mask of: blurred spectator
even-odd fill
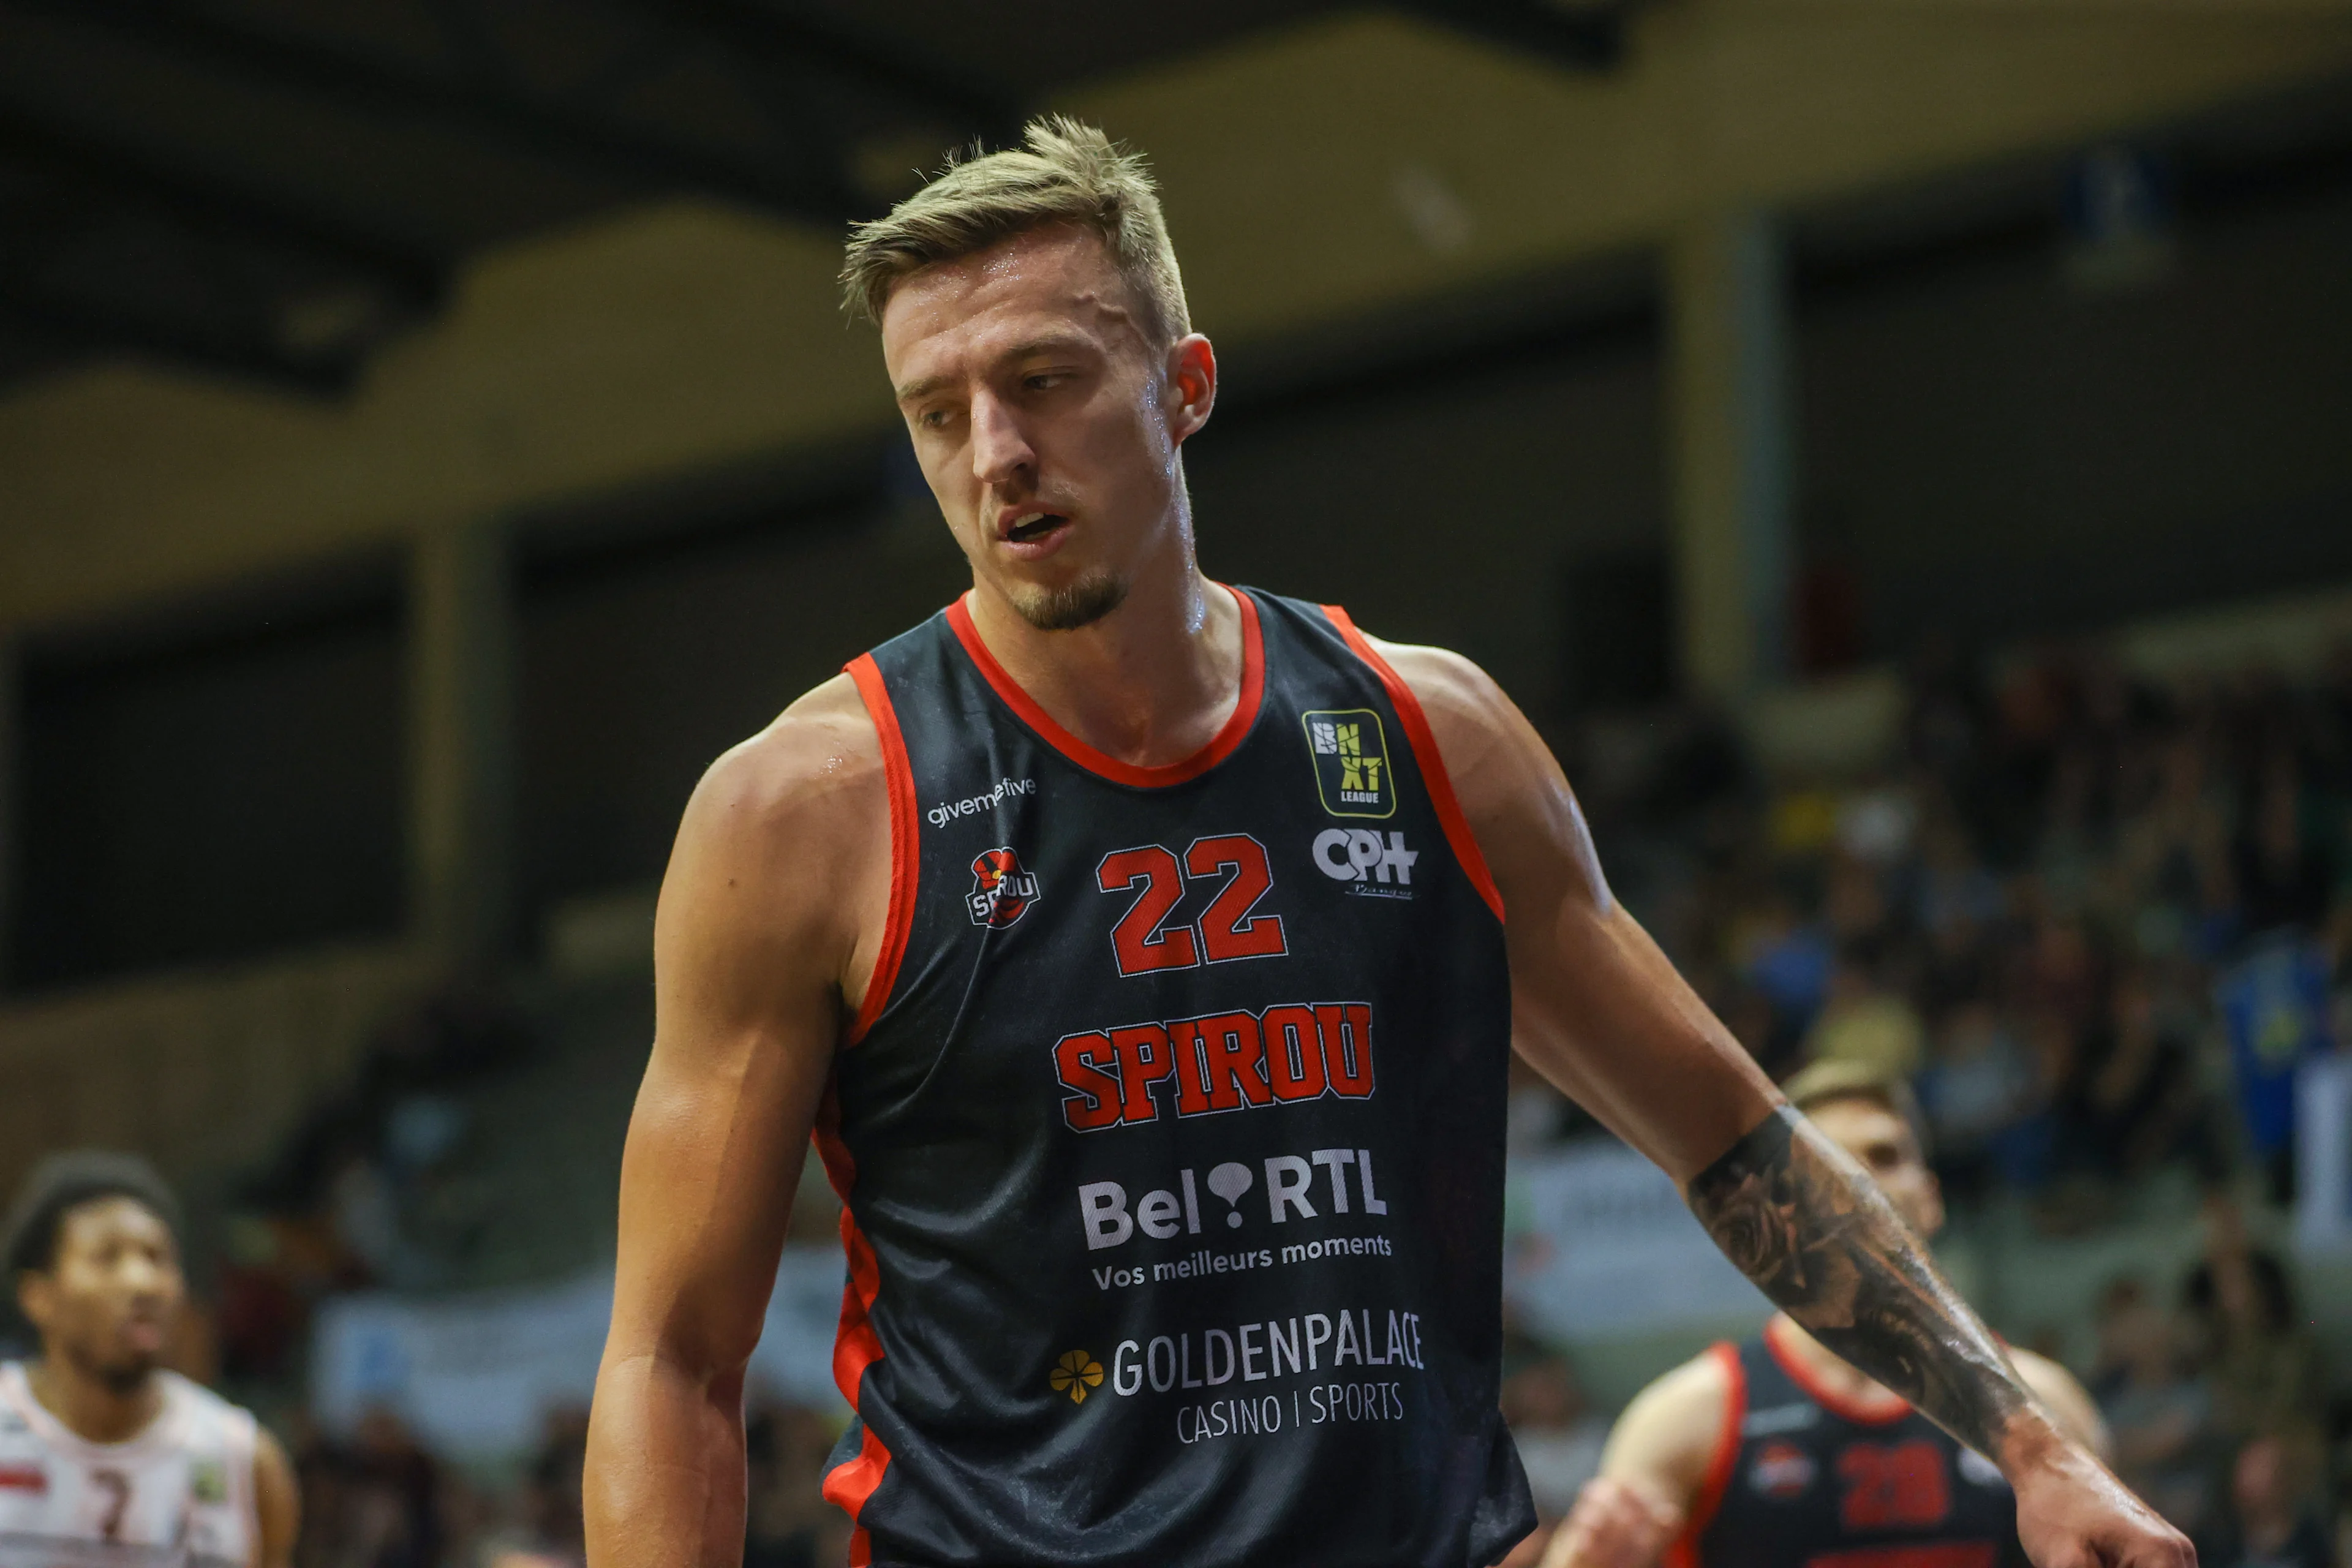
[[[1979,1192],[1996,1176],[2024,1186],[2038,1184],[2042,1163],[2033,1126],[2042,1109],[2040,1079],[2032,1054],[1991,1002],[1978,997],[1951,1010],[1940,1032],[1935,1059],[1919,1077],[1920,1100],[1933,1133],[1934,1161],[1947,1183],[1961,1197]]]
[[[2334,1568],[2334,1553],[2327,1529],[2315,1504],[2313,1487],[2316,1468],[2310,1458],[2310,1445],[2299,1435],[2267,1433],[2249,1440],[2238,1453],[2231,1473],[2232,1527],[2226,1552],[2218,1560],[2217,1568]]]
[[[1624,902],[1646,920],[1743,1043],[1778,1078],[1805,1057],[1853,1058],[1911,1070],[1939,1137],[1937,1162],[1963,1201],[1978,1190],[2031,1191],[2031,1221],[2046,1230],[2083,1224],[2178,1189],[2149,1178],[2170,1167],[2217,1189],[2250,1157],[2279,1199],[2290,1194],[2295,1064],[2332,1041],[2328,970],[2352,959],[2352,643],[2337,654],[2324,682],[2301,692],[2276,677],[2141,679],[2094,650],[2048,650],[2004,664],[1996,680],[1949,637],[1929,637],[1908,665],[1901,756],[1859,786],[1798,780],[1759,800],[1756,769],[1722,754],[1738,734],[1713,718],[1669,713],[1582,743],[1582,757],[1627,760],[1583,773]],[[1678,737],[1704,733],[1714,752],[1705,792],[1671,784]],[[2221,1111],[2224,1087],[2235,1089],[2237,1127]]]
[[[1790,899],[1775,892],[1744,921],[1734,936],[1735,960],[1748,983],[1768,1001],[1775,1016],[1775,1032],[1792,1041],[1804,1035],[1827,995],[1834,959],[1827,935],[1820,927],[1801,919]]]
[[[2217,1195],[2207,1202],[2207,1257],[2189,1275],[2184,1289],[2185,1302],[2201,1332],[2203,1356],[2213,1378],[2217,1423],[2225,1436],[2242,1442],[2259,1434],[2315,1426],[2322,1418],[2326,1385],[2316,1347],[2295,1310],[2286,1268],[2276,1256],[2248,1242],[2242,1215],[2233,1201]]]
[[[748,1499],[743,1568],[825,1568],[846,1561],[850,1526],[846,1516],[822,1497],[821,1486],[835,1433],[822,1415],[796,1405],[768,1403],[752,1411],[747,1422]]]
[[[2109,1426],[2116,1472],[2139,1497],[2193,1539],[2209,1539],[2216,1521],[2211,1475],[2215,1448],[2211,1389],[2189,1369],[2190,1350],[2178,1322],[2148,1298],[2137,1280],[2125,1279],[2110,1287],[2103,1304],[2101,1325],[2102,1374],[2095,1376],[2103,1415]]]
[[[2099,1172],[2128,1181],[2139,1180],[2165,1162],[2184,1158],[2210,1183],[2224,1174],[2223,1153],[2211,1131],[2192,1046],[2180,1018],[2162,1007],[2153,978],[2144,966],[2122,971],[2110,989],[2110,1005],[2095,1030],[2091,1053],[2068,1113],[2078,1154]]]
[[[2132,903],[2163,906],[2189,924],[2226,908],[2229,899],[2227,814],[2209,784],[2204,748],[2195,734],[2179,734],[2162,750],[2155,796],[2123,826],[2118,841],[2120,885]]]
[[[296,1552],[297,1568],[437,1568],[442,1560],[444,1485],[440,1467],[417,1443],[395,1415],[377,1408],[362,1417],[351,1445],[340,1445],[315,1438],[305,1445],[296,1463],[303,1498],[301,1535]]]
[[[510,1539],[490,1542],[481,1555],[487,1568],[581,1568],[585,1562],[583,1485],[587,1424],[585,1409],[563,1408],[548,1415],[540,1449],[530,1467],[523,1492],[520,1531]]]
[[[1850,1061],[1904,1077],[1916,1072],[1925,1061],[1924,1030],[1916,1009],[1902,993],[1883,984],[1858,957],[1841,960],[1832,974],[1826,1001],[1806,1037],[1803,1055],[1808,1061],[1831,1060]]]
[[[2222,978],[2215,996],[2228,1035],[2231,1064],[2247,1150],[2268,1175],[2273,1201],[2292,1201],[2295,1077],[2300,1063],[2308,1055],[2329,1048],[2331,955],[2315,941],[2287,931],[2268,937]]]
[[[1956,815],[1946,806],[1931,814],[1922,833],[1920,867],[1916,880],[1915,919],[1931,939],[1960,949],[1971,946],[1978,934],[1998,922],[2007,912],[2006,893],[2000,880],[1986,868]]]
[[[2288,928],[2315,931],[2326,917],[2334,879],[2329,865],[2308,827],[2300,772],[2291,751],[2273,757],[2266,767],[2235,849],[2235,873],[2242,925],[2256,934]]]
[[[1501,1408],[1523,1463],[1540,1520],[1549,1526],[1566,1515],[1582,1487],[1598,1472],[1601,1451],[1611,1428],[1608,1419],[1590,1410],[1583,1393],[1565,1358],[1547,1353],[1515,1369],[1501,1385]]]

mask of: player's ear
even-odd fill
[[[1189,333],[1171,344],[1166,361],[1169,393],[1167,410],[1172,439],[1180,444],[1206,423],[1215,399],[1218,372],[1213,349],[1207,338],[1200,333]]]
[[[16,1300],[20,1312],[36,1330],[45,1330],[55,1310],[55,1283],[48,1275],[28,1268],[18,1274],[16,1280]]]
[[[1923,1173],[1923,1192],[1926,1224],[1923,1235],[1932,1237],[1939,1232],[1945,1224],[1947,1213],[1937,1177],[1931,1169]]]

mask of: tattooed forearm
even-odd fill
[[[1689,1184],[1688,1201],[1720,1247],[1759,1288],[1828,1348],[1917,1407],[1969,1445],[1999,1460],[2015,1417],[2032,1405],[1990,1331],[1941,1277],[1921,1246],[1857,1167],[1792,1110],[1783,1107]]]

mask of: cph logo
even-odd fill
[[[1036,877],[1023,867],[1016,852],[1007,846],[983,851],[971,863],[975,883],[966,903],[972,923],[1002,930],[1014,924],[1040,894]]]
[[[1370,875],[1381,883],[1409,886],[1419,852],[1407,848],[1402,832],[1389,832],[1384,845],[1381,833],[1361,827],[1350,829],[1328,828],[1318,834],[1312,843],[1312,856],[1319,870],[1335,880],[1365,881]]]

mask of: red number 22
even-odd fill
[[[1097,868],[1097,886],[1107,893],[1142,886],[1142,890],[1112,930],[1113,947],[1120,973],[1133,975],[1287,952],[1280,917],[1250,913],[1273,885],[1265,847],[1252,837],[1238,834],[1202,837],[1187,847],[1181,868],[1176,855],[1160,845],[1141,846],[1107,855]],[[1193,924],[1162,926],[1183,894],[1182,877],[1203,881],[1224,872],[1232,873]]]

